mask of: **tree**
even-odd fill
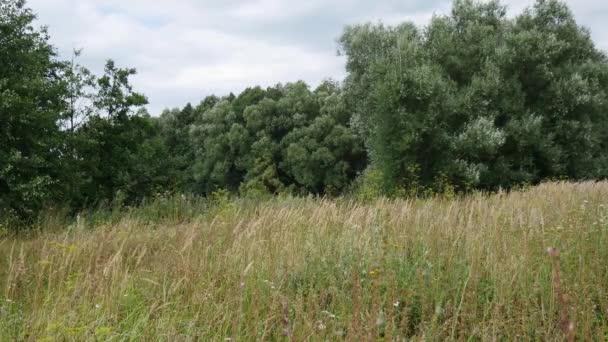
[[[350,127],[351,116],[345,106],[336,83],[325,82],[313,93],[303,81],[269,88],[264,90],[259,87],[250,88],[234,98],[221,101],[198,117],[190,130],[191,147],[194,151],[194,172],[197,192],[208,193],[220,188],[246,194],[274,194],[286,191],[295,191],[299,193],[336,194],[345,189],[365,165],[366,157],[360,138]]]
[[[92,114],[93,110],[91,103],[92,97],[90,92],[95,86],[96,79],[94,75],[85,67],[77,63],[77,58],[81,56],[83,50],[74,50],[71,60],[69,62],[65,62],[64,71],[62,78],[66,85],[68,93],[67,100],[67,104],[68,108],[62,117],[63,123],[63,127],[68,130],[72,135],[78,127],[85,122],[88,117]]]
[[[293,130],[286,136],[282,143],[284,147],[282,167],[288,174],[292,176],[298,186],[310,193],[337,195],[347,188],[350,184],[365,167],[367,159],[361,138],[348,126],[351,117],[344,104],[343,99],[337,87],[329,87],[326,82],[314,91],[320,96],[321,108],[318,116],[307,125]]]
[[[113,60],[107,60],[105,67],[105,74],[97,80],[97,84],[98,88],[97,93],[94,99],[94,105],[100,111],[105,113],[110,119],[125,120],[131,114],[134,107],[140,107],[148,103],[147,98],[143,95],[134,91],[129,82],[129,77],[136,74],[136,69],[132,68],[117,68]]]
[[[56,60],[56,52],[48,42],[49,38],[45,28],[39,29],[33,27],[35,16],[30,9],[25,7],[25,2],[20,0],[0,0],[0,215],[14,215],[25,219],[32,218],[45,202],[61,197],[63,182],[66,175],[62,174],[61,156],[64,152],[61,142],[61,133],[58,123],[65,110],[67,90],[62,79],[63,64]]]
[[[95,112],[82,126],[78,131],[78,140],[77,149],[79,165],[78,174],[80,178],[78,203],[93,204],[100,202],[119,200],[128,203],[135,202],[167,186],[172,170],[167,148],[161,136],[161,124],[156,120],[151,118],[145,110],[135,113],[135,109],[148,103],[146,97],[134,91],[128,78],[136,73],[135,69],[116,68],[114,61],[109,60],[106,65],[104,75],[97,80],[96,92],[93,96]]]
[[[604,53],[595,48],[588,30],[577,25],[573,15],[565,4],[557,1],[539,1],[533,7],[525,12],[515,20],[512,34],[507,42],[511,49],[510,63],[506,63],[505,72],[511,72],[518,81],[525,95],[525,105],[530,114],[538,118],[542,134],[551,138],[543,144],[553,146],[554,152],[543,158],[542,163],[537,166],[543,176],[563,175],[575,179],[607,177],[606,131],[608,116],[608,60]]]
[[[447,120],[454,104],[451,98],[454,91],[454,84],[443,76],[441,68],[429,60],[423,47],[424,39],[413,24],[404,24],[394,28],[368,25],[348,27],[341,38],[342,50],[348,56],[347,69],[350,73],[346,82],[346,90],[347,102],[355,113],[355,120],[360,123],[372,163],[383,173],[383,187],[385,192],[390,193],[402,186],[416,182],[421,178],[424,183],[430,184],[439,173],[446,169],[445,163],[450,152],[450,142]]]
[[[221,188],[226,190],[237,191],[246,172],[243,166],[243,160],[247,158],[249,147],[248,131],[244,128],[242,116],[237,114],[232,108],[231,102],[224,100],[202,114],[190,131],[191,142],[195,157],[193,168],[193,172],[196,185],[196,192],[206,194]]]
[[[194,152],[190,145],[190,129],[196,119],[196,111],[189,102],[183,109],[179,109],[167,110],[162,113],[160,120],[161,134],[165,145],[168,151],[171,165],[170,170],[174,171],[171,176],[173,185],[172,188],[182,192],[188,192],[192,190],[194,181],[191,175],[191,163],[194,158]]]
[[[582,179],[606,177],[607,79],[608,65],[606,55],[595,48],[587,30],[578,26],[566,5],[554,0],[538,0],[535,6],[514,19],[506,18],[506,8],[497,1],[486,3],[457,0],[450,15],[434,17],[422,32],[412,24],[405,23],[395,27],[367,24],[347,27],[340,40],[342,52],[347,56],[348,75],[345,86],[347,103],[355,114],[353,127],[363,134],[374,168],[382,172],[385,192],[392,193],[398,189],[419,183],[438,190],[446,180],[460,189],[475,187],[494,189],[524,182],[534,183],[549,177],[565,177]]]

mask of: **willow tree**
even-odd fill
[[[608,62],[605,54],[594,46],[588,30],[578,25],[566,5],[554,0],[540,1],[515,18],[508,18],[506,7],[495,1],[487,3],[455,0],[451,14],[434,17],[426,27],[419,28],[410,23],[392,26],[366,24],[347,27],[340,40],[341,50],[347,57],[346,99],[355,114],[355,122],[364,136],[374,167],[382,172],[386,193],[415,183],[437,188],[446,181],[462,189],[472,187],[490,188],[507,187],[524,182],[537,182],[548,177],[566,177],[574,179],[600,178],[607,176]]]

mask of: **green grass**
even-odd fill
[[[552,340],[564,338],[558,324],[560,310],[566,310],[578,339],[608,339],[608,183],[574,183],[549,183],[525,191],[490,195],[476,194],[456,199],[377,200],[368,204],[344,199],[332,200],[285,198],[256,203],[252,201],[216,199],[213,203],[193,198],[159,199],[126,211],[109,210],[86,213],[68,224],[58,216],[39,221],[40,232],[19,236],[6,236],[0,240],[0,340],[68,341],[123,340],[162,341],[231,340],[445,340]],[[561,287],[570,299],[566,306],[557,299],[552,282],[552,261],[547,252],[548,246],[560,249]]]

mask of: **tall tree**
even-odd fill
[[[423,31],[408,23],[393,27],[367,24],[347,27],[340,40],[342,51],[347,57],[346,99],[355,114],[355,125],[365,137],[374,167],[382,172],[386,192],[418,183],[433,187],[441,186],[446,180],[460,188],[477,187],[487,188],[508,187],[521,182],[537,182],[545,178],[565,176],[574,179],[598,178],[607,176],[607,85],[608,62],[605,54],[595,48],[588,31],[578,26],[566,5],[556,0],[538,0],[535,5],[514,19],[506,17],[506,8],[497,1],[483,3],[466,0],[456,0],[449,15],[435,16]]]
[[[117,200],[131,202],[136,201],[168,185],[171,168],[167,150],[160,135],[161,127],[157,120],[150,117],[145,110],[135,111],[147,103],[145,96],[134,91],[128,78],[136,73],[135,69],[117,67],[110,59],[106,64],[104,75],[97,80],[96,93],[92,95],[95,112],[78,131],[78,155],[80,163],[79,174],[82,180],[79,202],[87,204]]]
[[[49,38],[45,28],[38,29],[34,27],[35,16],[22,0],[0,0],[0,214],[8,212],[24,218],[30,217],[47,201],[54,198],[60,198],[63,176],[61,164],[62,147],[59,121],[65,110],[67,90],[61,76],[64,64],[57,61],[55,49],[49,44]]]
[[[94,104],[98,110],[106,114],[110,119],[124,120],[133,112],[133,108],[140,107],[147,104],[148,100],[144,95],[134,91],[132,86],[128,78],[136,74],[136,69],[132,68],[117,68],[113,60],[109,60],[106,62],[104,75],[97,80],[98,90],[94,100]]]

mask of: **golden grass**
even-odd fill
[[[563,340],[560,316],[565,315],[573,322],[577,339],[608,339],[608,183],[582,183],[548,183],[526,191],[488,195],[478,194],[456,199],[398,200],[381,199],[367,204],[347,200],[277,199],[255,205],[241,201],[188,209],[188,215],[176,213],[192,203],[174,206],[175,214],[149,219],[163,210],[160,202],[122,214],[122,218],[96,222],[89,216],[81,218],[65,229],[51,228],[29,237],[6,237],[0,240],[0,340],[143,340],[191,341],[202,340],[399,340],[460,340],[470,338],[478,340]],[[567,295],[567,304],[555,294],[551,268],[555,263],[547,253],[547,247],[559,248],[559,292]]]

